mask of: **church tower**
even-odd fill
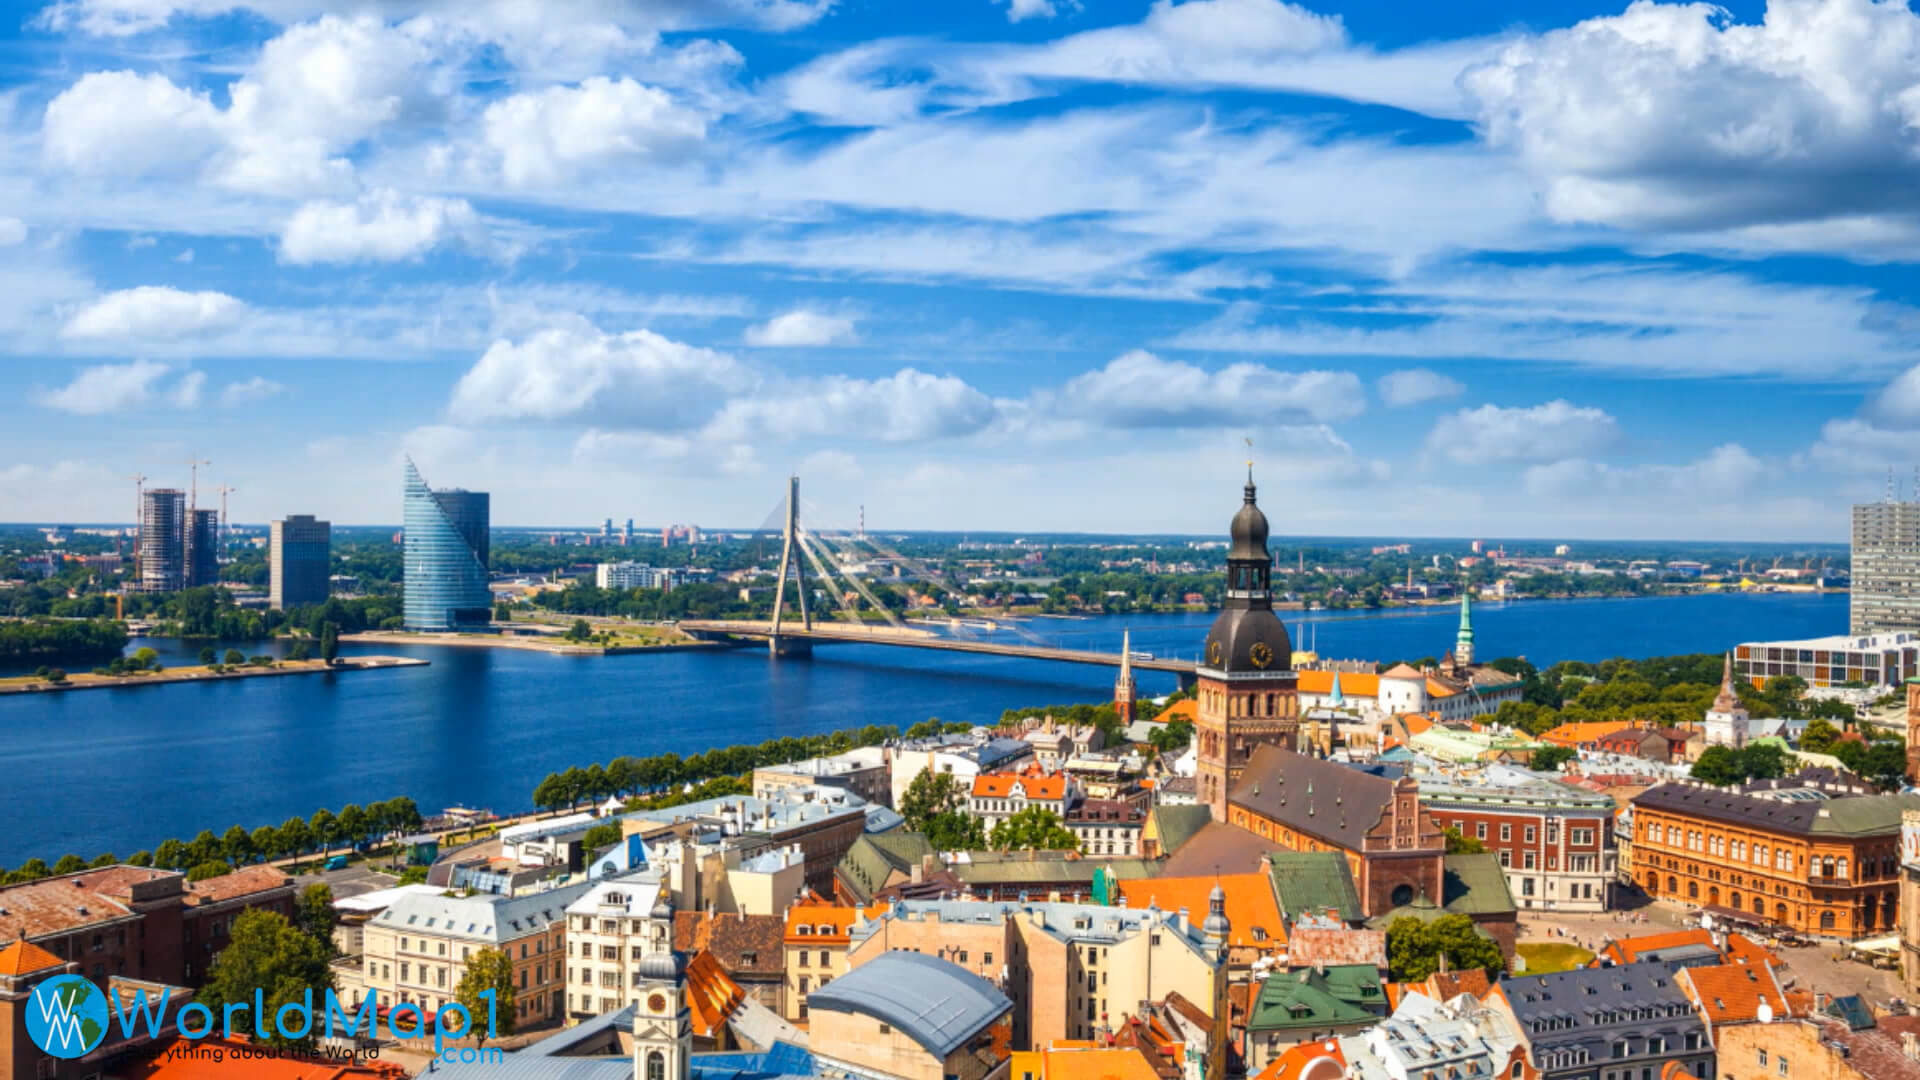
[[[1907,735],[1907,775],[1910,783],[1920,785],[1920,680],[1908,679],[1905,684],[1907,707],[1906,721]]]
[[[1456,667],[1463,669],[1473,666],[1475,656],[1474,637],[1471,614],[1471,585],[1464,582],[1460,607],[1460,621],[1453,654]]]
[[[689,1080],[692,1042],[692,1023],[685,997],[684,973],[676,956],[671,950],[661,950],[643,957],[638,969],[633,1034],[634,1080]]]
[[[1130,630],[1124,630],[1119,674],[1115,683],[1113,701],[1119,724],[1123,727],[1131,725],[1136,717],[1135,697],[1136,687],[1131,668]]]
[[[1227,819],[1227,796],[1256,748],[1265,743],[1297,750],[1299,716],[1296,673],[1292,670],[1292,645],[1286,629],[1272,610],[1268,520],[1256,503],[1256,491],[1250,467],[1242,506],[1231,521],[1225,598],[1222,610],[1209,630],[1196,674],[1196,796],[1218,822]]]
[[[1732,653],[1727,653],[1724,663],[1722,684],[1712,707],[1704,716],[1705,737],[1708,745],[1719,745],[1740,749],[1747,743],[1749,728],[1749,714],[1740,703],[1733,681]]]

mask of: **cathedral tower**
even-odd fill
[[[1456,667],[1463,669],[1473,666],[1475,656],[1474,641],[1474,633],[1471,616],[1471,585],[1463,582],[1460,609],[1460,621],[1453,654]]]
[[[1292,645],[1286,629],[1272,610],[1268,520],[1257,504],[1250,466],[1243,504],[1231,522],[1225,601],[1207,636],[1196,680],[1197,798],[1211,808],[1214,820],[1226,820],[1227,796],[1257,746],[1268,743],[1297,750],[1299,716],[1296,675],[1292,668]]]
[[[1721,688],[1711,708],[1704,716],[1705,739],[1708,745],[1719,745],[1740,749],[1746,744],[1749,732],[1749,714],[1741,704],[1733,682],[1732,654],[1728,653],[1724,662]]]
[[[1131,725],[1137,717],[1135,704],[1136,686],[1131,667],[1132,652],[1130,642],[1130,630],[1123,631],[1123,644],[1119,674],[1115,683],[1113,701],[1119,725],[1123,727]]]

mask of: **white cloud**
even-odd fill
[[[1056,5],[1050,0],[995,0],[996,3],[1005,3],[1008,8],[1007,15],[1009,22],[1017,23],[1029,18],[1048,19],[1053,18],[1057,13]]]
[[[1390,407],[1401,407],[1455,397],[1464,392],[1465,386],[1456,380],[1428,369],[1416,368],[1391,372],[1377,380],[1376,389],[1383,403]]]
[[[498,157],[501,176],[511,188],[536,188],[570,181],[579,172],[656,156],[679,154],[705,138],[705,124],[698,114],[675,103],[668,93],[623,77],[614,80],[598,75],[574,87],[558,86],[512,96],[487,107],[483,119],[485,145]]]
[[[1863,419],[1849,417],[1829,420],[1822,427],[1818,438],[1808,451],[1808,460],[1822,468],[1839,473],[1868,471],[1877,472],[1892,467],[1904,470],[1920,460],[1920,430],[1883,428]]]
[[[287,222],[280,239],[280,258],[287,263],[301,264],[415,259],[446,242],[459,241],[477,243],[479,218],[467,200],[402,194],[391,189],[380,189],[350,203],[315,201],[302,205]]]
[[[237,324],[246,314],[247,306],[233,296],[213,291],[187,292],[167,286],[142,286],[107,294],[72,315],[61,331],[61,336],[73,340],[116,340],[177,339],[210,331],[225,329]]]
[[[27,229],[24,223],[16,218],[0,216],[0,247],[16,246],[24,242],[27,236]]]
[[[1902,373],[1870,397],[1861,410],[1863,415],[1878,426],[1904,430],[1920,429],[1920,364]]]
[[[1709,230],[1886,214],[1912,222],[1920,112],[1920,18],[1906,4],[1871,0],[1770,0],[1759,24],[1737,22],[1720,6],[1635,0],[1624,13],[1513,41],[1493,59],[1466,72],[1461,81],[1476,102],[1481,129],[1491,145],[1513,150],[1540,180],[1547,210],[1558,219],[1645,228]]]
[[[191,175],[222,145],[222,116],[206,95],[182,89],[160,74],[141,75],[128,70],[89,73],[52,99],[45,110],[42,132],[42,152],[52,165],[77,173],[125,179],[161,174]]]
[[[609,2],[552,4],[532,8],[512,0],[381,0],[377,8],[398,20],[425,15],[457,26],[464,32],[509,45],[525,45],[523,35],[541,39],[603,32],[608,28],[629,28],[638,33],[743,25],[782,33],[810,25],[831,10],[834,0],[613,0]],[[338,6],[323,0],[56,0],[44,8],[34,23],[58,32],[75,31],[100,37],[123,37],[159,31],[175,18],[204,18],[245,10],[284,25],[317,17]]]
[[[1283,371],[1252,363],[1235,363],[1213,373],[1188,363],[1167,360],[1138,349],[1068,381],[1057,395],[1057,409],[1066,415],[1115,427],[1197,427],[1224,422],[1265,424],[1303,418],[1318,421],[1348,419],[1365,411],[1365,390],[1353,373],[1329,371]]]
[[[733,359],[724,354],[675,342],[648,330],[608,335],[582,322],[537,332],[519,342],[497,340],[457,383],[448,412],[456,421],[469,424],[493,420],[579,420],[609,428],[683,432],[700,426],[728,396],[746,387],[750,379]]]
[[[862,436],[888,442],[913,442],[970,435],[984,430],[999,416],[996,402],[961,379],[905,368],[886,378],[870,380],[836,375],[763,388],[753,396],[730,401],[709,427],[708,433],[721,439],[746,440],[767,437],[789,439],[821,437],[844,441]]]
[[[139,360],[128,363],[90,366],[79,371],[65,387],[37,391],[34,399],[44,407],[80,415],[97,415],[122,411],[158,400],[163,396],[182,406],[190,406],[197,402],[203,373],[190,370],[169,389],[163,389],[160,382],[174,369],[157,361]]]
[[[189,264],[193,262],[195,256],[194,249],[190,248],[186,248],[174,257],[172,261],[183,264]]]
[[[1609,503],[1614,496],[1648,499],[1677,498],[1716,503],[1731,501],[1755,489],[1768,474],[1767,465],[1738,443],[1728,443],[1715,448],[1698,460],[1682,465],[1619,466],[1577,458],[1527,467],[1522,476],[1522,486],[1529,496],[1546,499],[1564,499]]]
[[[849,343],[856,339],[854,321],[849,318],[820,313],[802,309],[779,315],[765,323],[749,327],[743,338],[748,345],[767,347],[821,346]]]
[[[1457,464],[1477,465],[1498,462],[1548,462],[1581,457],[1616,444],[1622,434],[1614,417],[1597,408],[1575,406],[1564,400],[1556,400],[1532,407],[1503,407],[1489,404],[1448,414],[1439,420],[1426,439],[1426,453]]]
[[[247,404],[267,399],[284,391],[285,387],[280,383],[262,376],[256,375],[245,380],[233,382],[224,387],[221,393],[221,404],[229,407]]]

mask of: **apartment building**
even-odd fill
[[[566,906],[566,1009],[570,1021],[582,1021],[635,1004],[644,980],[641,963],[649,955],[673,952],[673,911],[668,893],[657,878],[634,877],[598,882]]]
[[[1616,872],[1612,822],[1616,806],[1611,797],[1558,782],[1531,778],[1501,784],[1483,775],[1477,784],[1422,781],[1419,794],[1426,809],[1443,828],[1455,828],[1463,837],[1481,842],[1498,860],[1515,901],[1523,909],[1599,912],[1607,910],[1609,886]],[[1488,769],[1486,773],[1510,776],[1519,771]]]

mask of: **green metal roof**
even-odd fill
[[[870,902],[894,871],[907,871],[919,862],[923,855],[935,853],[933,847],[923,834],[900,829],[878,834],[861,834],[836,868],[838,877],[861,902]]]
[[[1172,855],[1212,820],[1210,807],[1202,805],[1164,805],[1154,807],[1152,814],[1163,854]]]
[[[1443,906],[1447,912],[1474,915],[1513,913],[1516,906],[1497,856],[1492,853],[1448,855],[1444,857],[1445,877]]]
[[[1342,920],[1351,923],[1363,918],[1362,908],[1346,857],[1336,852],[1276,852],[1270,855],[1271,875],[1282,912],[1291,920],[1305,913],[1334,909]]]
[[[1377,969],[1369,965],[1338,965],[1323,970],[1276,971],[1263,983],[1247,1024],[1249,1033],[1371,1023],[1386,1014],[1386,1004]]]

